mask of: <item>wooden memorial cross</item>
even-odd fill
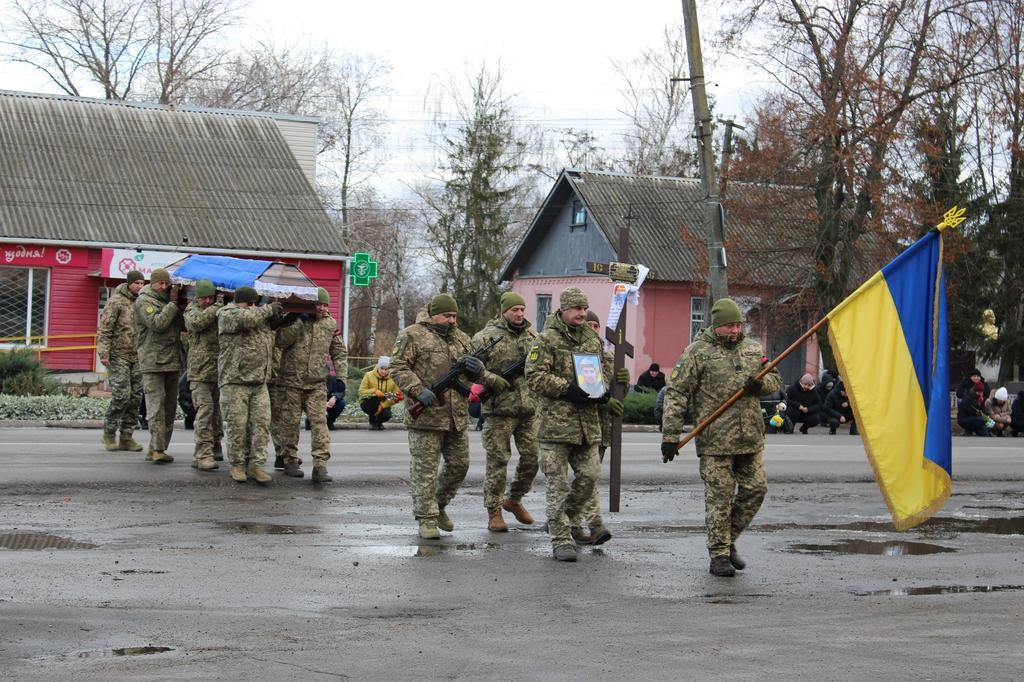
[[[628,264],[630,237],[629,222],[636,217],[632,214],[631,205],[623,218],[626,222],[620,230],[617,256],[620,261],[611,263],[587,262],[587,272],[593,274],[606,274],[613,281],[635,284],[638,277],[638,268],[634,265]],[[624,367],[626,354],[631,358],[635,355],[633,347],[626,339],[626,310],[628,301],[624,301],[618,320],[617,326],[614,330],[606,326],[606,338],[614,347],[613,377],[611,388],[612,398],[623,401],[628,387],[617,382],[614,377],[617,372]],[[621,471],[621,454],[622,416],[613,416],[610,451],[609,512],[618,512],[620,505]]]

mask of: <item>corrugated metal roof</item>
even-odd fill
[[[72,98],[36,97],[0,92],[0,236],[22,239],[59,239],[107,244],[145,244],[335,255],[346,254],[346,247],[271,117],[221,112],[192,112],[158,107],[122,105]]]
[[[651,267],[651,279],[666,281],[706,282],[708,269],[702,181],[694,179],[564,170],[502,275],[508,280],[536,244],[555,213],[549,203],[565,200],[563,184],[571,187],[587,206],[588,213],[611,245],[618,245],[619,230],[625,223],[624,216],[630,211],[630,260]],[[730,284],[795,288],[809,286],[813,280],[812,253],[816,232],[816,205],[811,189],[760,185],[731,181],[722,200],[726,218],[726,246]],[[864,269],[869,275],[885,260],[882,248],[874,245],[864,259]]]

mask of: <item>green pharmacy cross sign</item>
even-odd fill
[[[350,273],[351,283],[355,286],[368,286],[372,280],[378,278],[378,262],[371,259],[370,254],[363,252],[357,252],[352,255],[352,260],[350,264]]]

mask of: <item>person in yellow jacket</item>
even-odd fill
[[[362,379],[358,392],[358,397],[361,409],[367,414],[371,430],[384,430],[383,424],[392,418],[391,407],[405,398],[390,375],[390,358],[382,355],[378,360],[376,367],[367,372]]]

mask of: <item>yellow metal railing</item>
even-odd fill
[[[91,350],[95,351],[97,333],[80,333],[78,334],[36,335],[26,336],[0,337],[0,344],[22,344],[23,347],[30,348],[34,353],[38,354],[61,351],[72,351]],[[83,338],[92,339],[92,344],[86,344],[59,346],[37,345],[33,342],[40,341],[46,344],[55,339],[74,339]],[[95,359],[92,366],[95,372]],[[0,349],[0,351],[6,351],[11,349]]]

